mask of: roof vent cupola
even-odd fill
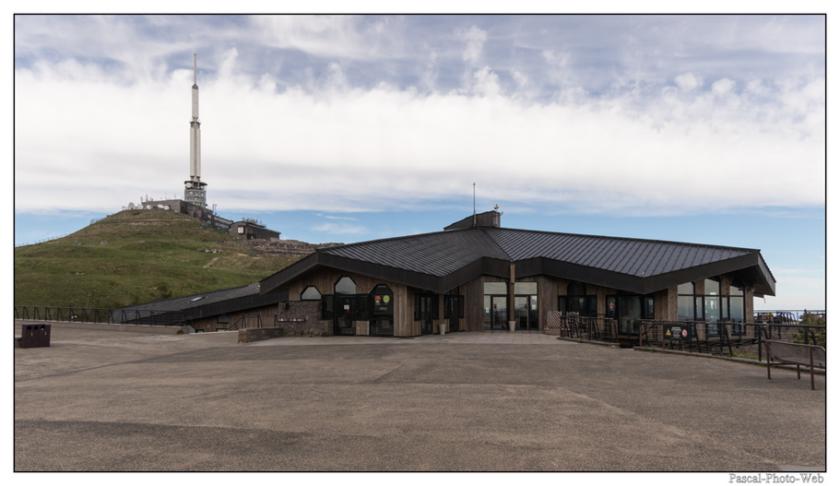
[[[502,213],[498,210],[499,208],[497,204],[492,210],[468,216],[449,225],[443,228],[446,231],[464,229],[468,229],[473,227],[496,228],[500,228],[501,217]]]

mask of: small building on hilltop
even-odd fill
[[[279,238],[280,234],[279,232],[266,228],[266,226],[252,219],[242,219],[231,224],[229,228],[230,233],[234,235],[237,238],[249,240],[256,239],[271,240]]]

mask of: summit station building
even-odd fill
[[[436,333],[443,324],[448,331],[544,330],[550,311],[616,320],[619,334],[634,335],[641,320],[751,322],[753,297],[775,294],[775,280],[759,250],[692,243],[536,231],[501,227],[501,213],[492,210],[462,219],[437,232],[362,242],[321,249],[261,281],[251,292],[258,301],[274,295],[278,302],[263,309],[274,314],[276,324],[298,334],[363,335],[410,337]]]

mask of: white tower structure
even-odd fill
[[[193,59],[194,75],[194,82],[192,86],[192,119],[190,123],[190,171],[189,180],[185,180],[184,200],[203,208],[206,207],[206,194],[205,187],[207,184],[201,181],[201,148],[200,133],[199,110],[199,92],[197,82],[197,54],[194,53]]]

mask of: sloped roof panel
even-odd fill
[[[488,257],[508,260],[507,256],[489,235],[480,230],[469,229],[432,233],[406,237],[378,240],[324,249],[322,253],[349,258],[376,264],[439,276],[445,276],[482,257]]]
[[[540,257],[558,260],[579,265],[640,277],[646,277],[670,272],[732,258],[757,252],[749,249],[653,240],[646,240],[546,232],[499,228],[481,230],[491,237],[513,261]]]

